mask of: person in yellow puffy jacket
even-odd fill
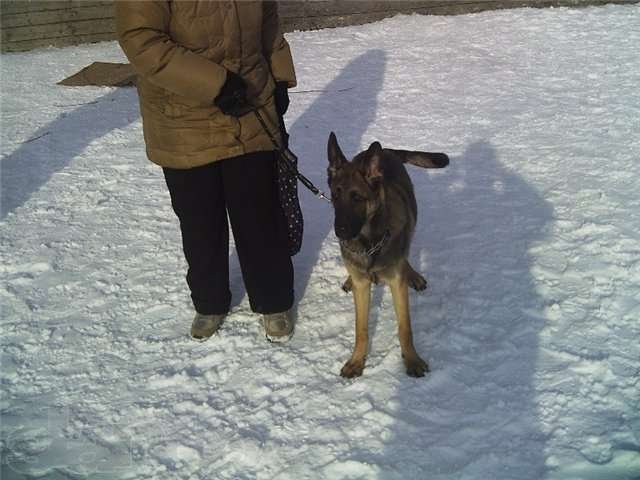
[[[174,210],[180,222],[184,252],[188,265],[187,280],[196,314],[190,331],[194,338],[207,338],[218,330],[230,308],[228,214],[245,285],[252,310],[261,314],[267,337],[273,341],[285,341],[293,334],[293,269],[287,246],[286,222],[279,204],[276,183],[276,151],[271,139],[252,111],[258,108],[271,134],[283,142],[282,118],[289,104],[287,89],[297,85],[290,49],[280,30],[276,2],[258,1],[118,0],[115,5],[118,42],[139,76],[137,83],[147,157],[162,167]]]

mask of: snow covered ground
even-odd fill
[[[219,335],[201,344],[187,336],[191,315],[178,228],[160,170],[145,159],[136,93],[133,89],[61,88],[54,83],[94,61],[124,61],[116,42],[2,55],[2,219],[0,225],[2,329],[1,397],[2,478],[91,479],[640,479],[640,6],[630,5],[582,9],[513,10],[452,17],[401,16],[366,26],[288,34],[300,77],[287,120],[303,173],[324,186],[327,136],[334,129],[347,156],[378,140],[385,146],[446,151],[452,164],[442,172],[410,168],[420,207],[412,261],[431,281],[428,291],[411,297],[416,346],[433,368],[424,379],[409,379],[403,371],[389,292],[377,287],[373,295],[371,351],[364,377],[348,382],[337,375],[353,343],[353,304],[339,288],[344,276],[329,205],[301,192],[307,228],[304,248],[296,258],[298,317],[296,337],[287,345],[267,344],[244,294],[237,260],[232,252],[235,307]]]

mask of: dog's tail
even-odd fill
[[[408,163],[414,165],[424,168],[445,168],[449,163],[449,157],[443,153],[425,152],[401,150],[389,149],[384,149],[384,151],[396,156],[404,163]]]

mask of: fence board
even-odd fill
[[[0,0],[0,11],[3,15],[8,15],[24,13],[35,13],[44,11],[61,10],[93,6],[113,6],[113,0]]]
[[[0,0],[0,25],[2,51],[21,51],[46,45],[66,46],[74,44],[115,39],[113,0]],[[400,13],[443,14],[456,14],[476,12],[485,10],[520,7],[577,6],[600,5],[608,3],[638,3],[640,0],[386,0],[287,0],[279,2],[282,27],[284,31],[303,30],[367,23]]]
[[[83,5],[83,7],[54,10],[50,10],[27,13],[19,13],[8,15],[2,19],[2,24],[3,29],[11,29],[19,27],[29,26],[44,25],[56,23],[70,23],[83,20],[114,18],[114,12],[112,3],[107,5],[87,6]]]
[[[45,39],[51,39],[60,37],[81,36],[89,36],[93,33],[98,33],[113,32],[113,18],[99,19],[85,20],[68,23],[58,23],[43,25],[19,27],[5,30],[2,30],[2,41],[11,43],[14,42],[22,42],[30,40]]]

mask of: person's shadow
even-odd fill
[[[538,335],[543,326],[543,301],[536,291],[529,251],[546,236],[553,214],[550,204],[516,173],[503,167],[493,146],[485,140],[469,145],[461,157],[453,157],[446,172],[430,174],[415,167],[408,167],[414,182],[418,204],[418,224],[414,239],[412,264],[429,279],[429,289],[423,294],[410,294],[416,348],[430,364],[431,372],[421,379],[406,378],[398,350],[391,350],[390,357],[379,362],[378,369],[399,377],[396,390],[385,404],[396,405],[388,410],[394,419],[382,452],[355,452],[352,459],[377,464],[381,471],[379,478],[423,479],[427,478],[540,479],[545,472],[544,453],[545,438],[538,423],[535,398],[534,376],[538,353]],[[371,364],[368,373],[377,368]]]
[[[37,130],[28,139],[12,152],[1,157],[0,164],[0,220],[22,205],[56,173],[64,169],[74,157],[79,155],[95,140],[114,130],[125,128],[140,118],[137,95],[134,88],[115,88],[108,93],[69,112],[63,112],[55,119]],[[55,196],[50,200],[55,203]]]
[[[343,152],[349,157],[355,156],[363,147],[362,143],[365,132],[375,118],[378,103],[377,97],[382,88],[387,54],[382,50],[370,50],[356,58],[346,65],[336,77],[325,86],[313,102],[288,128],[290,136],[290,149],[299,156],[299,170],[323,191],[327,190],[327,142],[331,130],[336,132]],[[299,197],[304,218],[304,236],[301,250],[294,258],[294,269],[296,302],[300,302],[308,287],[314,266],[318,263],[322,245],[333,226],[333,210],[329,203],[316,197],[298,182]],[[230,260],[232,290],[234,307],[244,295],[237,257],[234,251]],[[290,94],[292,111],[297,103],[302,103],[306,94],[318,95],[315,90],[305,93],[305,87],[300,86]]]

